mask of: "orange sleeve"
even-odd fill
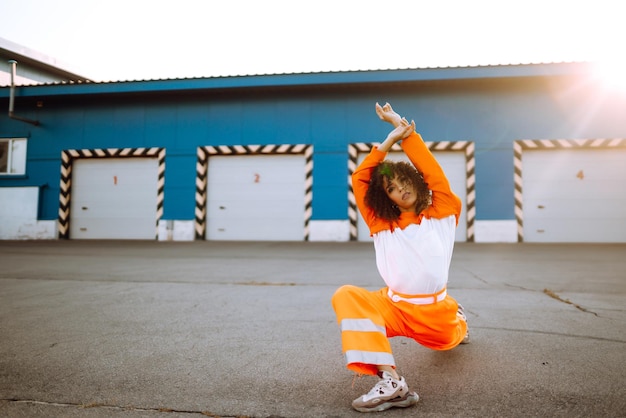
[[[364,220],[370,229],[370,233],[374,233],[383,228],[373,228],[375,225],[380,224],[382,220],[376,217],[374,211],[365,204],[365,196],[368,189],[372,171],[386,157],[386,153],[381,151],[375,146],[367,156],[356,169],[352,175],[352,185],[356,204]],[[385,223],[388,228],[388,222]]]
[[[432,193],[432,205],[424,211],[425,216],[435,218],[443,218],[451,215],[455,215],[457,223],[461,212],[461,200],[451,189],[450,184],[443,170],[418,133],[413,132],[410,136],[403,140],[401,144],[402,148],[413,164],[422,174],[424,179]]]

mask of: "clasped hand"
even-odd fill
[[[384,148],[388,148],[395,143],[409,136],[415,129],[415,123],[413,120],[409,123],[405,118],[401,117],[394,111],[389,103],[387,103],[383,106],[381,106],[376,102],[376,112],[380,119],[391,124],[396,128],[390,132],[384,142]]]

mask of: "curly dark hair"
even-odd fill
[[[385,190],[385,179],[391,180],[396,177],[403,182],[410,183],[415,189],[417,195],[416,212],[418,214],[426,208],[427,208],[431,201],[431,195],[422,175],[414,166],[406,162],[399,162],[386,160],[379,163],[372,171],[370,182],[365,197],[365,202],[375,213],[380,218],[390,221],[396,221],[400,216],[400,210],[391,200],[388,196]]]

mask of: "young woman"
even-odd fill
[[[394,407],[407,407],[416,403],[419,398],[416,392],[410,392],[405,379],[398,374],[388,338],[396,336],[410,337],[424,346],[437,350],[447,350],[470,340],[466,320],[461,306],[447,293],[446,289],[455,236],[455,230],[461,210],[461,201],[452,191],[444,172],[415,129],[415,124],[399,116],[388,103],[381,107],[377,102],[376,112],[380,119],[395,126],[379,146],[375,147],[355,171],[352,177],[352,184],[357,204],[374,240],[377,267],[387,287],[373,291],[349,285],[342,286],[333,294],[332,302],[341,331],[343,348],[348,368],[360,374],[377,375],[382,379],[366,394],[354,400],[352,406],[360,412],[382,411]],[[413,164],[383,160],[392,145],[398,141]]]

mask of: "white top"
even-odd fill
[[[373,235],[376,255],[376,261],[379,272],[388,287],[395,292],[410,295],[434,294],[442,290],[447,284],[455,237],[456,217],[452,215],[441,219],[431,218],[423,218],[421,224],[410,224],[404,229],[397,228],[392,232],[388,230],[381,231]]]

